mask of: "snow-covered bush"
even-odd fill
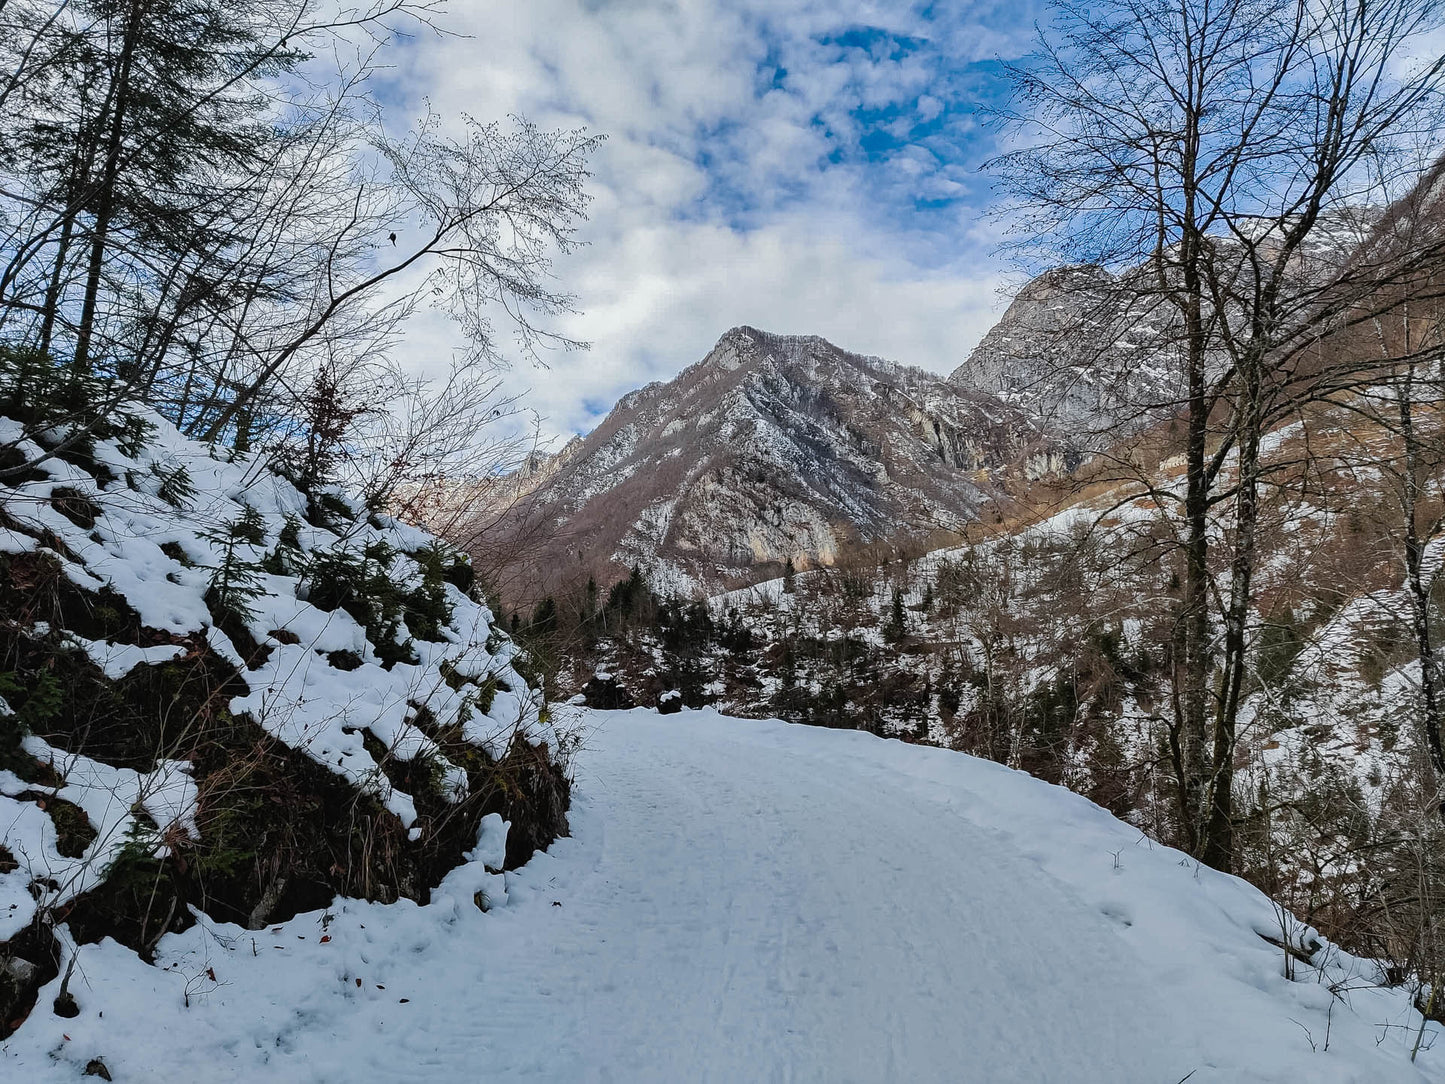
[[[304,493],[257,456],[236,456],[187,440],[158,415],[139,409],[115,417],[78,442],[61,422],[34,439],[34,421],[0,418],[0,446],[26,469],[0,480],[0,947],[0,1036],[26,1016],[39,986],[66,970],[80,945],[110,936],[148,958],[161,936],[207,916],[253,928],[330,902],[337,893],[374,900],[425,899],[448,872],[474,854],[484,816],[508,821],[504,862],[516,865],[566,829],[568,739],[557,732],[541,694],[517,671],[518,650],[477,595],[466,558],[429,536],[327,488]]]

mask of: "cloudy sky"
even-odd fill
[[[997,224],[986,218],[990,181],[977,170],[990,148],[976,109],[998,91],[997,63],[1024,50],[1037,12],[1033,0],[913,3],[840,0],[452,0],[445,24],[465,37],[418,36],[396,53],[392,92],[411,109],[428,100],[444,115],[465,112],[484,120],[519,113],[546,127],[585,127],[608,138],[596,156],[585,248],[557,264],[560,285],[579,297],[581,311],[557,329],[594,345],[586,354],[550,354],[546,370],[520,362],[511,377],[554,435],[586,432],[625,391],[672,375],[699,359],[726,328],[747,323],[775,332],[820,334],[846,347],[947,373],[994,322],[1013,280],[994,252]]]

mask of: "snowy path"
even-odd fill
[[[865,760],[845,774],[792,754],[771,756],[730,729],[706,728],[640,715],[611,721],[594,740],[585,787],[592,795],[584,824],[593,853],[587,867],[551,890],[562,905],[507,946],[502,958],[482,964],[482,980],[522,989],[540,959],[548,959],[546,984],[499,1019],[456,1005],[437,1028],[407,1038],[388,1067],[401,1074],[410,1063],[448,1066],[433,1031],[513,1055],[494,1069],[535,1070],[550,1079],[689,1080],[1149,1080],[1182,1077],[1190,1068],[1137,1047],[1132,1036],[1159,1019],[1136,993],[1149,985],[1125,958],[1111,922],[1098,912],[1059,922],[1061,888],[994,834],[928,802],[883,792]],[[1053,980],[1063,970],[1085,971],[1099,988],[1123,992],[1100,1000]],[[525,1022],[533,1043],[518,1049],[507,1033]]]
[[[1285,981],[1276,952],[1254,934],[1273,920],[1267,902],[1241,882],[1196,870],[1081,799],[982,761],[855,734],[726,719],[708,711],[665,717],[641,711],[601,714],[582,759],[572,837],[509,878],[509,902],[485,915],[470,906],[338,904],[326,944],[319,944],[315,916],[300,916],[255,947],[235,929],[228,950],[195,935],[172,938],[166,971],[127,964],[121,949],[90,950],[95,981],[81,1004],[106,1007],[104,1020],[31,1021],[0,1060],[0,1076],[49,1068],[65,1080],[92,1054],[103,1054],[118,1079],[356,1081],[1096,1081],[1379,1080],[1440,1079],[1439,1059],[1405,1060],[1402,1005],[1381,994],[1350,994],[1347,1008],[1317,983]],[[181,1009],[179,985],[211,966],[221,983]],[[1331,1050],[1312,1052],[1322,1039],[1331,1013]]]

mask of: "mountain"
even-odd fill
[[[1097,446],[1148,423],[1151,413],[1179,402],[1175,371],[1160,344],[1168,338],[1160,333],[1167,320],[1158,303],[1146,301],[1141,290],[1131,289],[1128,273],[1119,276],[1095,265],[1051,269],[1028,282],[963,364],[949,374],[948,381],[963,390],[995,396],[1031,416],[1040,427],[1081,450]]]
[[[542,549],[526,546],[529,561],[540,554],[542,572],[530,594],[544,593],[569,580],[616,580],[630,565],[646,565],[653,582],[685,591],[754,581],[779,574],[789,560],[798,568],[831,564],[851,548],[877,542],[901,544],[961,529],[1015,480],[1059,467],[1059,446],[1023,411],[985,392],[959,387],[925,371],[846,351],[818,337],[773,335],[747,326],[727,331],[705,358],[666,383],[654,383],[625,396],[597,429],[521,475],[501,535],[513,541],[537,535]]]
[[[1115,272],[1090,263],[1046,270],[1023,286],[1001,318],[948,379],[962,389],[998,397],[1029,415],[1045,430],[1079,451],[1098,450],[1180,408],[1185,396],[1178,357],[1180,329],[1177,309],[1159,290],[1157,264],[1148,261]],[[1312,294],[1337,278],[1354,260],[1377,259],[1392,237],[1378,228],[1381,221],[1419,241],[1415,221],[1433,212],[1434,189],[1428,186],[1398,203],[1386,217],[1376,207],[1344,206],[1326,210],[1307,243],[1289,263],[1289,287],[1303,304],[1319,304]],[[1277,239],[1277,223],[1260,219],[1257,251],[1226,236],[1210,238],[1222,271],[1232,270],[1246,283],[1251,250],[1270,258]],[[1216,373],[1231,363],[1221,350],[1208,363]],[[1238,309],[1226,309],[1240,334]]]

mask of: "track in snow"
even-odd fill
[[[136,965],[127,979],[118,947],[89,962],[97,980],[83,1006],[107,1005],[106,1019],[63,1021],[72,1066],[96,1049],[140,1078],[329,1081],[1110,1081],[1360,1080],[1423,1079],[1405,1058],[1398,1004],[1360,993],[1344,1008],[1319,984],[1283,980],[1274,951],[1251,930],[1273,918],[1265,899],[1240,881],[1195,869],[1078,797],[983,761],[856,734],[723,718],[710,710],[665,717],[643,711],[592,714],[596,727],[582,755],[571,837],[509,877],[508,904],[483,915],[471,907],[337,904],[328,945],[316,944],[315,916],[299,916],[255,949],[233,928],[225,951],[176,938],[168,971]],[[9,1066],[30,1071],[61,1068],[45,1054],[45,1033],[27,1023]],[[174,1006],[183,972],[217,969],[223,984],[186,1011]],[[164,1032],[124,1045],[137,1021],[160,1020]],[[1329,1013],[1332,1051],[1310,1051],[1322,1040]]]
[[[1148,987],[1104,915],[1060,906],[1067,893],[995,833],[932,803],[890,793],[868,760],[853,758],[853,771],[752,744],[731,720],[720,726],[639,713],[606,721],[591,745],[578,830],[586,866],[563,871],[549,891],[558,902],[480,968],[487,987],[518,991],[504,1016],[472,1013],[463,1003],[399,1045],[394,1071],[426,1063],[444,1072],[452,1042],[504,1053],[494,1070],[538,1072],[550,1079],[691,1080],[1163,1080],[1178,1081],[1191,1067],[1137,1044],[1135,1034],[1163,1022],[1140,994]],[[1094,992],[1058,980],[1070,972],[1087,972]],[[523,1027],[531,1043],[513,1041]]]

